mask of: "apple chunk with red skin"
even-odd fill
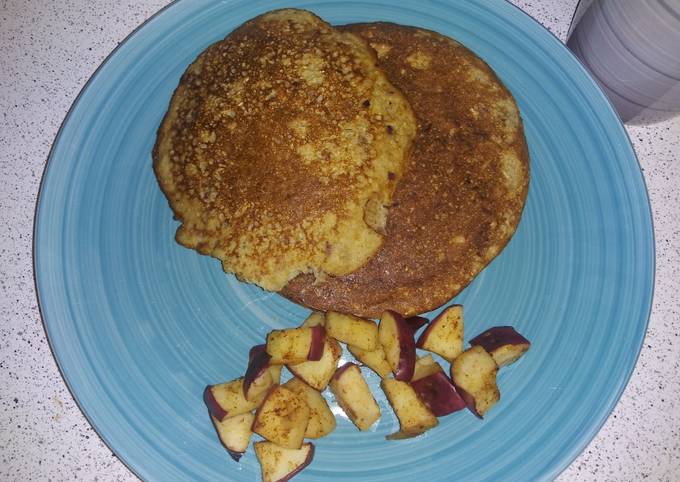
[[[429,323],[429,321],[427,318],[420,316],[412,316],[405,319],[406,324],[412,329],[414,336],[418,330]]]
[[[272,382],[272,385],[279,384],[280,380],[281,371],[283,366],[281,365],[271,363],[271,357],[269,357],[267,370],[270,374]],[[266,344],[260,344],[252,347],[249,352],[249,368],[255,356],[262,352],[266,352]],[[246,376],[244,379],[245,384],[245,380]]]
[[[280,330],[275,330],[267,334],[266,351],[271,357],[270,364],[277,364],[300,363],[309,360],[316,361],[320,359],[322,355],[326,337],[325,328],[320,325],[312,327],[303,327]]]
[[[381,383],[382,388],[387,397],[389,402],[398,418],[400,423],[400,431],[385,437],[390,440],[395,440],[414,437],[434,427],[438,424],[438,420],[423,402],[418,397],[414,389],[409,383],[392,379],[383,379]]]
[[[320,438],[325,436],[332,432],[336,426],[336,422],[335,417],[321,393],[298,378],[293,377],[282,386],[287,388],[305,400],[310,409],[310,418],[305,433],[305,438]]]
[[[243,385],[244,395],[247,400],[252,400],[269,389],[275,383],[272,377],[272,373],[269,369],[271,356],[266,352],[266,345],[257,345],[252,347],[249,353],[249,362],[244,376]]]
[[[463,307],[460,305],[453,305],[443,310],[429,325],[419,338],[416,345],[418,348],[430,351],[439,355],[451,362],[459,355],[463,352]]]
[[[374,371],[382,378],[386,378],[391,372],[391,368],[385,358],[385,354],[383,349],[380,345],[374,350],[368,351],[351,345],[347,345],[347,348],[354,357],[363,364]]]
[[[451,377],[456,389],[468,407],[477,417],[481,418],[500,400],[500,393],[497,386],[496,379],[498,368],[492,356],[480,346],[473,346],[456,358],[451,367]]]
[[[255,453],[261,466],[261,473],[263,482],[286,482],[296,475],[311,463],[314,455],[314,445],[311,443],[305,443],[298,449],[293,449],[281,447],[271,442],[261,441],[254,444]]]
[[[305,400],[283,386],[276,385],[270,390],[256,413],[252,430],[266,439],[283,447],[297,449],[301,447],[310,416],[310,409]]]
[[[300,363],[286,365],[292,374],[298,377],[315,389],[321,391],[325,389],[336,370],[338,362],[342,354],[342,349],[339,343],[335,339],[327,337],[324,346],[323,352],[321,358],[317,361],[307,361]]]
[[[258,407],[265,395],[265,392],[252,400],[246,400],[243,388],[243,378],[239,378],[230,382],[214,385],[207,386],[204,392],[204,401],[211,415],[221,422],[226,418],[249,412]]]
[[[440,370],[411,382],[411,385],[420,399],[421,399],[434,415],[438,417],[445,416],[460,410],[466,407],[466,403],[457,391],[449,378],[440,367]]]
[[[348,362],[336,370],[335,374],[329,385],[331,391],[334,395],[338,404],[343,410],[359,430],[366,431],[379,419],[381,414],[380,409],[373,396],[368,385],[362,375],[359,367],[355,363]]]
[[[326,313],[325,322],[325,326],[328,335],[337,340],[346,344],[356,346],[362,349],[371,351],[376,349],[378,345],[378,327],[373,321],[342,313],[330,311]]]
[[[437,372],[443,370],[441,366],[433,359],[432,355],[428,354],[417,358],[415,364],[414,373],[411,382],[416,381],[429,375]]]
[[[379,340],[384,351],[386,360],[393,372],[396,380],[409,381],[413,376],[415,365],[416,353],[413,332],[400,314],[390,310],[382,314],[379,326]]]
[[[226,418],[220,422],[215,417],[211,416],[212,421],[222,444],[231,456],[237,463],[246,450],[252,435],[251,427],[255,417],[253,413],[247,413]]]
[[[430,354],[417,358],[413,377],[410,383],[416,392],[419,398],[425,403],[435,416],[444,416],[466,407],[466,403],[458,393],[449,378],[444,372],[441,366]]]
[[[490,353],[497,365],[501,367],[509,365],[513,363],[523,355],[530,347],[531,343],[511,326],[497,326],[487,330],[471,340],[470,343],[473,346],[480,346]]]
[[[301,326],[304,327],[325,326],[325,314],[317,311],[313,311],[303,322]]]

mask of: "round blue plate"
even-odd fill
[[[248,19],[267,10],[292,5],[310,9],[334,24],[381,20],[426,27],[454,37],[488,61],[517,98],[525,124],[532,164],[530,193],[521,224],[509,247],[455,301],[465,304],[467,339],[495,324],[512,324],[534,343],[527,356],[498,374],[502,400],[482,422],[466,411],[441,419],[440,426],[419,438],[395,442],[383,439],[399,426],[372,374],[366,373],[384,413],[374,432],[360,433],[344,418],[332,435],[318,441],[315,459],[297,480],[523,480],[554,477],[574,459],[598,431],[619,398],[631,374],[643,340],[651,304],[654,269],[653,229],[643,178],[627,135],[603,94],[565,47],[542,27],[508,2],[491,2],[286,0],[282,1],[180,1],[161,11],[126,40],[95,73],[71,110],[55,142],[42,183],[35,227],[35,274],[41,309],[51,346],[66,381],[86,416],[109,446],[140,478],[156,480],[255,480],[260,470],[251,448],[239,466],[230,459],[217,440],[201,398],[204,385],[229,380],[244,373],[248,347],[261,342],[270,329],[298,325],[307,310],[223,274],[217,261],[178,246],[172,238],[177,225],[153,175],[150,155],[157,128],[182,72],[198,53]]]

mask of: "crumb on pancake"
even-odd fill
[[[415,51],[406,57],[406,61],[412,68],[420,70],[425,70],[429,68],[431,63],[432,59],[429,55],[421,51]]]

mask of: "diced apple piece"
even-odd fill
[[[366,431],[379,419],[381,414],[380,409],[373,396],[368,385],[362,375],[359,366],[353,363],[349,362],[338,368],[329,386],[339,405],[359,430]]]
[[[245,374],[243,383],[244,395],[247,400],[252,400],[256,398],[261,394],[265,392],[273,385],[272,374],[269,369],[270,355],[266,352],[265,345],[258,345],[251,348],[249,355],[249,362]]]
[[[296,376],[300,378],[312,387],[320,391],[325,389],[336,370],[338,362],[342,354],[342,349],[339,343],[333,338],[327,337],[321,358],[317,361],[308,361],[296,364],[291,364],[287,365],[288,369]]]
[[[411,381],[413,382],[432,374],[443,370],[440,364],[434,360],[432,356],[428,354],[429,355],[422,356],[417,359],[415,363],[414,373]]]
[[[255,345],[250,348],[248,356],[249,364],[253,361],[254,357],[255,358],[264,351],[265,353],[266,351],[266,344],[258,344],[260,345]]]
[[[220,422],[215,417],[211,416],[212,421],[218,434],[219,439],[230,455],[237,463],[246,450],[252,435],[251,428],[255,417],[253,413],[247,413],[226,418]]]
[[[304,327],[325,326],[325,314],[321,312],[313,311],[304,321],[301,326]]]
[[[427,318],[420,316],[414,316],[405,318],[406,324],[412,329],[414,336],[418,330],[429,323],[429,321]]]
[[[480,346],[473,346],[456,358],[451,367],[451,377],[457,391],[465,401],[466,405],[477,417],[482,418],[488,411],[500,398],[500,393],[497,386],[496,379],[498,368],[492,356]]]
[[[256,400],[266,393],[268,389],[272,387],[274,383],[271,376],[271,372],[266,369],[260,373],[246,389],[244,381],[245,398],[248,400]]]
[[[325,343],[325,329],[321,326],[303,327],[281,330],[274,330],[267,335],[266,351],[271,357],[270,363],[276,364],[299,363],[308,360],[319,360],[323,352],[323,348]]]
[[[325,328],[322,326],[318,325],[310,328],[312,331],[312,339],[310,349],[308,355],[308,360],[312,361],[316,361],[320,360],[324,352],[325,342],[327,338]]]
[[[441,417],[460,410],[466,407],[466,403],[458,393],[447,375],[441,369],[410,383],[418,396],[436,417]]]
[[[273,385],[280,384],[280,379],[283,366],[284,365],[270,365],[269,369],[271,376]]]
[[[272,364],[270,358],[268,370],[270,374],[272,381],[272,385],[278,385],[280,382],[280,378],[283,365],[277,364]],[[249,353],[249,364],[257,353],[263,350],[266,352],[266,344],[253,346]]]
[[[464,341],[463,334],[463,307],[460,305],[453,305],[443,310],[429,325],[425,331],[420,335],[416,347],[430,351],[439,355],[451,362],[459,355],[463,352],[463,345]]]
[[[379,326],[379,341],[384,351],[386,360],[394,374],[396,380],[408,381],[413,377],[416,355],[413,333],[401,315],[393,311],[388,310],[384,312],[381,318]]]
[[[252,430],[266,439],[283,447],[297,449],[301,447],[310,416],[310,409],[305,400],[283,386],[275,386],[268,393],[256,413]]]
[[[326,313],[326,323],[325,325],[328,335],[346,344],[356,346],[365,350],[375,350],[378,346],[378,327],[373,321],[357,317],[352,315],[330,311]]]
[[[245,398],[243,387],[243,378],[239,378],[230,382],[221,384],[207,386],[204,392],[204,401],[211,415],[219,421],[223,420],[227,417],[231,417],[249,412],[258,407],[264,398],[265,393],[260,394],[259,396],[251,400]]]
[[[434,427],[438,424],[438,420],[428,408],[418,397],[414,389],[409,383],[392,379],[382,379],[381,386],[387,397],[389,402],[398,418],[400,423],[400,431],[387,436],[387,439],[400,439],[414,437]]]
[[[282,386],[288,389],[305,400],[310,409],[310,417],[305,434],[305,438],[320,438],[327,435],[335,429],[336,425],[336,420],[326,401],[319,391],[311,387],[298,378],[293,377]]]
[[[352,345],[346,345],[351,354],[359,361],[374,371],[382,378],[386,378],[391,372],[391,368],[385,358],[385,354],[381,345],[376,350],[368,351]]]
[[[506,366],[514,362],[522,356],[530,347],[530,342],[520,334],[512,326],[497,326],[487,330],[471,340],[470,343],[473,346],[480,346],[490,353],[498,367]]]
[[[263,482],[285,482],[291,479],[311,463],[314,455],[314,445],[311,443],[305,443],[298,449],[291,449],[278,446],[272,442],[261,441],[254,444],[255,453],[261,466],[261,473]]]

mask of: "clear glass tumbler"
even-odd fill
[[[611,100],[624,122],[631,124],[646,124],[668,119],[680,113],[680,0],[581,0],[577,6],[569,32],[567,45],[583,62]]]

